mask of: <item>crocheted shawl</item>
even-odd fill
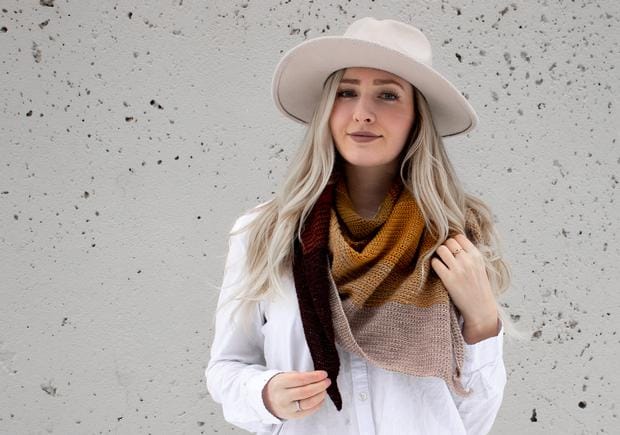
[[[460,376],[464,358],[464,341],[458,320],[458,312],[442,282],[430,266],[430,259],[422,262],[422,257],[436,242],[426,230],[423,215],[414,198],[397,177],[381,205],[377,215],[370,219],[359,216],[354,210],[342,176],[334,176],[318,199],[303,226],[300,240],[296,239],[294,245],[293,273],[304,332],[316,370],[326,370],[332,382],[326,391],[338,410],[342,409],[342,399],[336,382],[340,365],[336,342],[344,349],[362,357],[378,367],[415,376],[435,376],[443,379],[451,390],[462,397],[470,394],[461,385]],[[480,229],[471,208],[466,215],[466,234],[475,245],[480,239]]]

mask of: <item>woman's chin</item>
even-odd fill
[[[345,160],[350,166],[362,169],[362,168],[367,169],[375,168],[380,167],[384,167],[390,163],[389,161],[379,161],[375,159],[354,158],[348,159],[345,156]]]

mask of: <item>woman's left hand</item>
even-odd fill
[[[471,241],[464,234],[458,234],[452,238],[448,238],[435,252],[442,259],[432,258],[431,265],[445,286],[451,298],[463,317],[464,321],[464,329],[468,329],[470,337],[477,334],[488,335],[488,331],[496,331],[498,323],[498,314],[495,300],[486,271],[483,255]]]

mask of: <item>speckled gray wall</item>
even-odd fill
[[[467,189],[485,199],[493,208],[515,282],[502,301],[528,339],[505,341],[505,360],[509,379],[502,407],[493,430],[495,434],[568,434],[619,433],[620,376],[618,372],[620,299],[618,180],[620,176],[619,125],[620,1],[257,1],[187,1],[4,0],[0,2],[0,433],[230,434],[244,432],[224,422],[220,407],[209,398],[203,376],[213,332],[212,320],[226,252],[227,233],[235,217],[245,209],[271,197],[304,131],[278,114],[270,99],[270,76],[282,52],[308,37],[343,31],[352,19],[368,15],[410,21],[425,31],[434,46],[434,65],[462,89],[480,115],[480,127],[465,137],[446,140],[448,151]]]

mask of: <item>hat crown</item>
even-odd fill
[[[364,40],[400,52],[406,56],[411,57],[428,66],[432,66],[432,53],[431,44],[423,33],[416,27],[397,21],[388,19],[382,20],[378,20],[372,17],[365,17],[354,22],[349,26],[343,36],[348,38]]]

